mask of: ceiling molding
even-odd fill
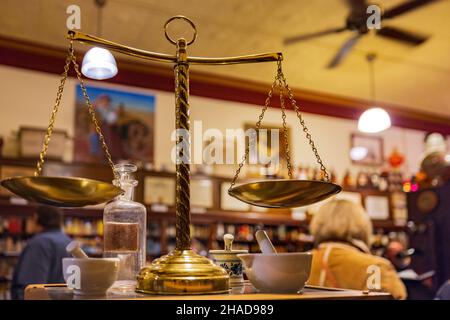
[[[190,75],[190,91],[191,95],[251,104],[259,106],[263,105],[270,85],[263,83],[250,81],[203,72],[193,71]],[[53,47],[6,37],[0,37],[0,64],[56,74],[61,74],[66,56],[66,50],[58,47]],[[297,102],[303,112],[348,119],[357,119],[370,103],[364,100],[349,98],[328,94],[293,88]],[[174,88],[173,69],[167,66],[150,63],[132,62],[127,59],[117,59],[119,71],[117,76],[107,82],[173,92]],[[450,136],[450,118],[412,110],[405,107],[401,107],[386,103],[377,103],[390,113],[394,126],[440,133]],[[271,106],[280,107],[280,100],[275,98]],[[80,58],[84,52],[78,50],[76,55]],[[74,76],[73,70],[69,75]]]

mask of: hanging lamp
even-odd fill
[[[376,57],[376,54],[367,54],[367,60],[369,64],[369,69],[371,97],[373,106],[362,113],[358,121],[358,130],[365,133],[377,133],[383,131],[387,129],[391,126],[391,122],[389,114],[382,108],[376,107],[375,84],[374,68],[373,64]]]
[[[115,59],[109,50],[97,47],[93,47],[85,55],[83,59],[82,66],[81,70],[84,75],[89,78],[99,80],[103,80],[108,79],[113,77],[117,74],[118,70]],[[102,9],[106,2],[106,0],[94,0],[97,7],[97,35],[101,37],[102,15]]]

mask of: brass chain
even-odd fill
[[[45,135],[43,144],[42,149],[40,153],[35,172],[34,171],[34,176],[40,176],[42,172],[43,166],[45,161],[45,157],[48,150],[48,145],[50,141],[51,135],[52,135],[56,116],[58,112],[64,89],[65,83],[66,82],[71,61],[70,52],[73,51],[73,44],[74,43],[70,42],[69,50],[69,54],[66,58],[66,60],[59,87],[58,88],[54,106],[52,112],[46,134]]]
[[[268,108],[270,104],[271,100],[274,90],[277,85],[278,81],[278,73],[273,82],[270,90],[268,93],[268,97],[266,98],[264,107],[263,107],[255,126],[256,132],[260,129],[262,121],[264,117],[265,113]],[[239,165],[234,177],[228,190],[229,191],[232,189],[236,182],[241,170],[249,155],[250,145],[255,141],[249,141],[248,145],[246,145],[245,152],[243,157]]]
[[[281,70],[281,80],[284,87],[287,90],[288,96],[299,120],[307,139],[308,139],[309,143],[319,165],[323,175],[323,177],[326,182],[330,182],[330,178],[325,166],[322,161],[311,135],[301,114],[299,108],[291,90],[287,83],[286,78]],[[281,61],[280,63],[280,69],[281,67]]]
[[[288,130],[286,121],[285,104],[284,94],[285,88],[283,87],[283,83],[282,81],[283,75],[281,67],[281,62],[279,59],[278,64],[278,68],[277,75],[279,86],[280,104],[282,113],[282,117],[283,131],[285,147],[286,165],[287,166],[289,179],[292,179],[292,168],[290,155],[290,151],[288,134]]]
[[[282,70],[281,59],[277,63],[277,74],[266,99],[264,106],[254,129],[259,130],[265,113],[270,104],[271,99],[275,88],[278,87],[280,91],[280,100],[282,115],[284,140],[285,144],[286,158],[289,178],[292,179],[292,169],[286,120],[286,109],[284,96],[286,91],[291,104],[295,111],[304,132],[319,165],[325,181],[329,182],[330,178],[316,147],[311,135],[301,114],[299,108],[291,90],[287,83],[286,79]],[[228,191],[231,191],[236,182],[241,170],[249,155],[250,146],[251,140],[245,149],[245,153],[242,160],[239,164],[238,168],[234,176]]]
[[[97,133],[103,149],[105,154],[106,159],[112,170],[115,179],[118,179],[118,175],[114,169],[114,164],[110,153],[106,143],[97,119],[95,113],[94,107],[93,107],[89,97],[80,71],[79,70],[79,66],[77,62],[76,63],[76,58],[74,54],[73,48],[69,53],[73,64],[76,75],[80,84],[81,89],[86,102],[91,119],[94,124]]]
[[[71,62],[72,63],[82,90],[82,92],[89,110],[90,115],[93,122],[107,160],[112,170],[114,176],[117,180],[117,175],[114,169],[114,164],[100,127],[96,118],[94,109],[92,105],[85,86],[75,57],[73,45],[73,41],[70,41],[70,43],[62,77],[59,85],[55,102],[52,112],[49,124],[44,140],[43,145],[34,175],[37,176],[41,175],[43,166],[45,161],[45,156],[48,150],[48,146],[52,134],[57,113],[58,112],[64,89],[65,83],[67,79]]]

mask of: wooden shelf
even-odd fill
[[[217,239],[217,227],[218,223],[237,225],[245,224],[270,226],[275,227],[281,225],[288,227],[301,229],[307,234],[309,227],[309,216],[304,220],[295,220],[289,209],[270,209],[266,211],[229,211],[221,209],[221,183],[229,183],[232,178],[215,175],[207,175],[199,173],[192,173],[191,179],[207,179],[212,181],[213,194],[212,207],[205,210],[201,213],[193,209],[191,213],[191,222],[196,225],[204,225],[209,227],[209,237],[204,237],[202,241],[207,241],[209,249]],[[44,169],[44,175],[76,176],[90,178],[110,182],[112,178],[111,170],[106,164],[66,163],[61,161],[47,160]],[[160,231],[160,236],[149,238],[160,242],[162,254],[166,254],[170,239],[167,235],[167,230],[170,225],[174,225],[176,217],[174,207],[168,207],[168,212],[153,211],[151,206],[147,205],[147,224],[157,224]],[[0,197],[0,216],[16,216],[25,218],[34,212],[35,204],[13,204],[8,198]],[[163,172],[146,170],[141,168],[136,173],[136,178],[139,182],[135,194],[136,201],[144,204],[144,181],[147,176],[175,178],[175,172]],[[93,208],[63,208],[64,215],[71,218],[92,219],[102,219],[103,210],[100,206]],[[36,159],[10,159],[0,158],[0,171],[2,166],[13,166],[34,168]],[[383,229],[389,231],[406,231],[407,227],[395,225],[390,221],[373,221],[374,229]],[[390,196],[389,192],[367,189],[360,190],[352,189],[347,189],[343,191],[361,193],[362,199],[369,195]],[[310,241],[290,240],[274,242],[278,245],[311,245]],[[73,236],[88,239],[98,237],[98,235],[71,235]],[[248,241],[249,244],[256,244],[256,241]]]
[[[224,223],[239,224],[254,224],[275,225],[300,226],[307,226],[307,221],[293,220],[290,214],[282,213],[277,214],[270,212],[243,212],[233,211],[211,210],[206,210],[206,213],[191,213],[192,222],[200,224],[202,223],[207,224],[219,221]],[[9,216],[30,216],[34,211],[35,205],[31,204],[13,204],[8,200],[4,198],[0,200],[0,215]],[[103,214],[103,209],[81,208],[62,208],[66,217],[93,218],[101,218]],[[175,221],[175,211],[172,209],[166,212],[157,212],[151,211],[151,207],[147,205],[147,209],[149,221],[162,219],[171,221]]]
[[[373,220],[372,222],[374,230],[375,229],[385,229],[391,231],[403,231],[407,232],[409,230],[407,226],[405,225],[397,225],[392,222],[393,221],[383,220]]]
[[[101,238],[103,237],[103,235],[93,234],[82,234],[66,233],[69,237],[74,238],[86,238],[90,239]]]
[[[1,252],[0,254],[0,258],[18,258],[20,256],[20,252],[14,251],[8,251],[4,252]]]
[[[16,204],[12,203],[9,199],[2,197],[0,200],[0,215],[5,216],[15,216],[26,217],[32,215],[37,205],[28,203],[26,204]],[[103,209],[79,208],[62,208],[63,213],[67,217],[93,218],[102,218]]]
[[[283,225],[295,227],[301,227],[308,228],[309,224],[309,219],[303,220],[293,220],[290,214],[282,213],[277,214],[269,212],[244,212],[230,211],[208,210],[204,213],[191,213],[191,219],[194,224],[209,224],[215,222],[219,222],[231,224],[261,224],[269,226]],[[4,199],[0,199],[0,216],[30,216],[34,211],[35,205],[31,204],[13,204],[8,200]],[[79,208],[62,208],[63,212],[66,217],[81,218],[90,218],[101,219],[103,214],[103,209]],[[152,212],[150,206],[147,206],[147,210],[149,222],[157,220],[167,220],[171,222],[175,221],[175,211],[171,210],[164,212]],[[391,220],[372,220],[374,228],[381,228],[400,231],[401,230],[407,230],[406,226],[396,225]]]

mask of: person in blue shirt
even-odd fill
[[[55,207],[47,206],[38,206],[35,213],[32,218],[34,224],[35,234],[28,242],[21,254],[14,272],[11,287],[11,299],[23,299],[25,286],[31,284],[64,283],[62,271],[62,258],[70,256],[65,249],[71,240],[62,230],[63,218],[61,210]]]

